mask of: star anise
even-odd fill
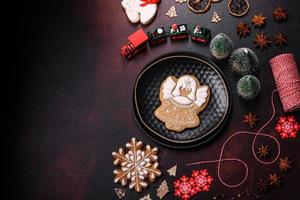
[[[272,186],[277,186],[279,189],[281,181],[281,177],[276,175],[275,172],[274,174],[270,174],[269,179],[269,185]]]
[[[257,188],[260,193],[267,192],[268,190],[268,185],[269,187],[268,181],[267,181],[260,179],[259,180],[257,183]]]
[[[248,23],[242,22],[241,22],[237,25],[236,29],[237,33],[238,33],[239,37],[244,37],[244,38],[248,35],[250,34],[250,29],[247,24]]]
[[[271,42],[268,36],[266,35],[262,32],[258,33],[257,32],[255,39],[254,38],[254,43],[256,48],[260,48],[261,51],[265,49],[266,48],[268,48],[271,43]]]
[[[280,47],[282,48],[282,46],[287,45],[288,42],[286,36],[285,38],[285,34],[284,36],[283,34],[279,32],[280,33],[277,33],[274,37],[274,43]]]
[[[256,116],[258,115],[255,115],[249,112],[249,113],[244,115],[244,118],[243,123],[247,124],[246,125],[250,126],[250,128],[253,128],[259,120],[260,119]]]
[[[288,17],[288,15],[285,9],[279,6],[275,8],[273,12],[273,17],[276,22],[279,22],[286,21]]]
[[[261,145],[261,147],[256,148],[258,149],[257,154],[261,157],[265,158],[265,157],[269,156],[269,154],[270,150],[269,150],[268,146],[265,146]]]
[[[279,165],[279,167],[280,171],[285,172],[289,169],[291,169],[291,165],[292,163],[288,158],[286,155],[284,158],[280,158]]]
[[[261,14],[257,15],[254,15],[252,18],[252,24],[256,27],[260,28],[264,26],[266,24],[266,20],[267,18]]]

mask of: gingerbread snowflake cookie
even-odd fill
[[[136,23],[140,22],[145,25],[150,23],[154,18],[157,12],[158,6],[157,4],[161,1],[159,0],[122,0],[121,4],[126,13],[127,17],[131,23]]]
[[[164,122],[167,129],[178,132],[182,132],[184,129],[197,127],[200,123],[200,119],[198,114],[206,108],[208,104],[210,97],[210,89],[208,85],[200,85],[199,80],[195,76],[189,75],[184,75],[179,78],[172,76],[167,77],[163,82],[160,88],[160,96],[161,105],[155,110],[154,114],[160,121]]]
[[[127,152],[121,147],[117,152],[113,152],[112,154],[114,158],[113,164],[118,167],[118,168],[113,171],[115,175],[114,183],[120,182],[124,187],[129,183],[129,189],[135,189],[136,192],[140,192],[148,186],[148,182],[153,182],[161,175],[161,171],[157,168],[159,167],[158,158],[157,154],[158,150],[156,147],[152,147],[148,144],[144,149],[143,146],[144,146],[142,142],[137,140],[136,138],[132,138],[130,142],[126,144]]]

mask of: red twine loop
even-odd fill
[[[273,136],[268,134],[264,134],[260,132],[272,121],[274,117],[276,112],[275,107],[273,100],[274,98],[274,93],[278,90],[274,90],[272,93],[271,97],[271,101],[273,113],[271,117],[257,132],[253,132],[243,131],[236,132],[227,138],[225,142],[223,144],[220,152],[219,159],[215,160],[211,160],[195,162],[187,164],[188,166],[191,165],[205,164],[214,163],[218,163],[217,172],[219,181],[224,185],[231,188],[237,187],[241,185],[247,180],[249,171],[247,163],[240,159],[236,158],[223,158],[223,153],[226,146],[229,141],[234,137],[243,134],[252,135],[255,137],[252,141],[252,153],[254,157],[257,161],[258,162],[262,164],[268,165],[272,164],[277,161],[280,155],[280,144],[278,140]],[[236,184],[232,184],[226,183],[223,179],[221,175],[221,163],[225,161],[233,161],[241,163],[245,168],[245,175],[242,181]],[[257,156],[255,152],[255,146],[256,140],[258,136],[268,137],[269,138],[275,141],[275,142],[277,146],[277,152],[276,157],[272,160],[267,162],[262,160],[258,157]]]

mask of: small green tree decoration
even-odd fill
[[[234,51],[231,55],[229,60],[229,64],[231,67],[232,71],[233,71],[239,75],[244,75],[251,74],[256,71],[258,70],[259,62],[259,60],[257,56],[251,49],[247,48],[243,47],[245,48],[241,48],[234,50]]]
[[[243,99],[247,100],[251,100],[255,98],[260,92],[261,90],[261,86],[260,82],[255,76],[251,75],[245,75],[238,81],[237,86],[237,91],[238,95],[242,97]]]
[[[210,50],[212,54],[215,58],[220,60],[223,59],[227,58],[232,52],[233,50],[233,43],[231,39],[225,34],[223,33],[219,33],[219,34],[215,36],[212,40],[210,44]]]

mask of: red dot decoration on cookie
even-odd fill
[[[194,170],[191,177],[188,177],[184,175],[179,179],[177,179],[174,183],[175,192],[174,194],[184,200],[187,200],[198,193],[204,191],[209,191],[210,187],[212,183],[213,179],[210,175],[209,177],[208,171],[205,169],[203,170]]]
[[[275,129],[280,135],[283,139],[290,138],[296,138],[297,132],[299,131],[300,127],[300,125],[296,120],[294,116],[290,116],[286,117],[280,117],[278,122],[276,126],[275,125]]]

